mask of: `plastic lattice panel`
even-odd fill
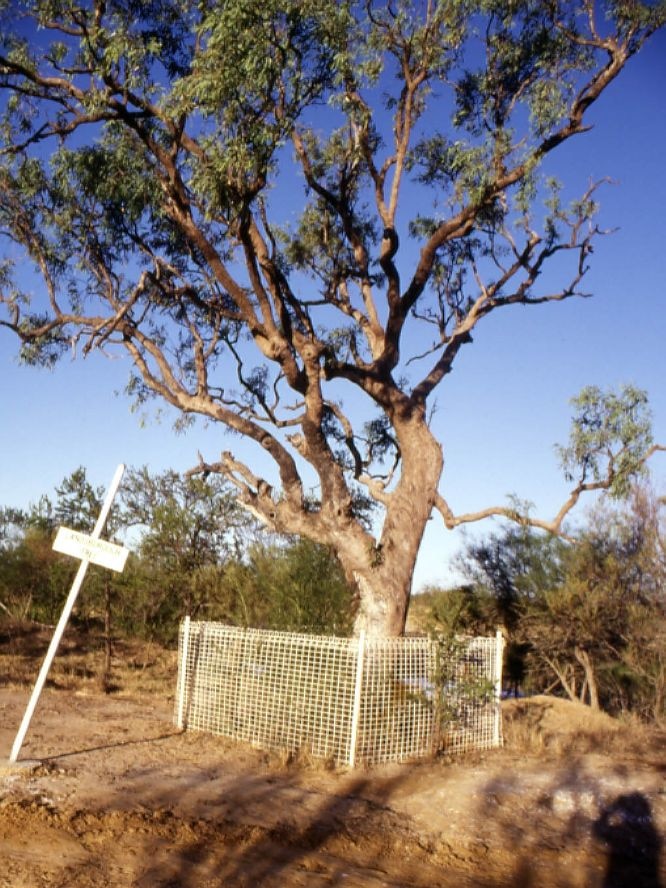
[[[441,749],[456,753],[472,748],[488,748],[502,744],[499,704],[502,637],[459,639],[446,646],[427,638],[367,639],[307,635],[238,628],[219,624],[184,620],[180,630],[176,721],[184,728],[217,734],[273,750],[305,750],[314,756],[350,764],[375,764],[424,756]]]

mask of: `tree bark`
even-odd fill
[[[416,560],[427,522],[431,516],[443,467],[443,455],[440,445],[431,433],[424,418],[419,414],[404,421],[393,419],[402,454],[401,475],[395,488],[387,498],[385,520],[378,544],[363,553],[364,557],[360,565],[357,559],[348,560],[344,551],[337,552],[343,567],[349,568],[358,588],[359,606],[355,621],[355,634],[363,630],[371,637],[396,637],[404,632]]]
[[[548,657],[544,657],[545,661],[550,667],[556,675],[558,680],[568,697],[572,702],[576,702],[578,698],[576,694],[576,686],[575,675],[571,675],[571,680],[568,679],[566,673],[566,668],[561,668],[557,662]]]
[[[594,668],[588,653],[580,647],[575,647],[574,654],[583,669],[589,698],[589,704],[592,709],[599,710],[599,705],[598,690]]]
[[[104,663],[101,684],[105,693],[109,692],[111,685],[111,678],[112,656],[113,652],[112,645],[112,620],[111,607],[112,601],[111,584],[108,579],[105,580],[104,633]]]

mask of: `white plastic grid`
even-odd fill
[[[185,620],[180,629],[176,722],[183,728],[210,732],[275,750],[307,750],[314,756],[349,764],[375,764],[418,757],[442,748],[451,753],[473,748],[488,748],[502,744],[498,692],[501,684],[502,637],[458,640],[454,650],[447,649],[447,669],[441,670],[442,650],[429,638],[371,639],[305,635],[240,628]],[[446,682],[437,689],[437,675],[446,674]]]

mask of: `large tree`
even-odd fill
[[[30,257],[44,284],[13,278],[9,260],[0,267],[0,298],[8,308],[3,323],[21,336],[24,359],[49,365],[65,350],[127,351],[134,365],[130,391],[139,401],[156,394],[186,416],[203,415],[258,446],[273,462],[274,473],[252,458],[250,444],[201,464],[201,471],[220,472],[235,484],[242,502],[270,527],[330,545],[359,590],[358,626],[378,635],[402,632],[417,551],[428,519],[437,509],[448,528],[492,514],[531,521],[556,531],[582,490],[618,481],[616,456],[627,444],[614,438],[605,475],[594,477],[585,458],[574,465],[572,495],[555,519],[540,522],[501,505],[473,514],[454,515],[440,488],[444,452],[429,426],[429,401],[482,319],[505,306],[541,304],[579,296],[594,235],[595,186],[568,208],[561,202],[557,183],[539,180],[542,160],[588,128],[588,110],[666,17],[663,3],[534,0],[202,0],[0,0],[0,88],[5,100],[0,132],[0,230]],[[554,290],[541,281],[550,259],[565,276]],[[532,206],[545,195],[545,220],[538,225]],[[367,520],[368,499],[380,506],[372,527]]]

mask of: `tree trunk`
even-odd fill
[[[359,606],[355,621],[355,634],[363,630],[371,637],[396,637],[404,632],[415,564],[427,522],[431,515],[443,466],[442,449],[420,415],[405,422],[394,422],[401,449],[402,459],[400,480],[389,496],[383,529],[377,545],[364,552],[361,563],[356,559],[351,571],[358,588]],[[338,556],[346,568],[345,553],[341,551]]]
[[[363,630],[369,637],[396,637],[401,635],[404,631],[410,591],[402,582],[379,581],[379,576],[370,578],[356,573],[355,579],[359,595],[359,607],[355,617],[354,632],[357,636]]]
[[[587,686],[590,707],[595,710],[599,709],[599,702],[596,678],[591,660],[588,653],[582,649],[576,646],[574,653],[576,658],[584,670],[585,682]]]
[[[566,671],[566,666],[562,669],[557,662],[544,655],[544,659],[556,675],[558,680],[569,699],[573,702],[577,702],[575,675],[572,675],[570,680],[567,676]]]
[[[101,684],[105,693],[109,691],[111,687],[112,645],[112,632],[111,609],[112,599],[111,584],[108,578],[105,582],[104,632],[104,663]]]

